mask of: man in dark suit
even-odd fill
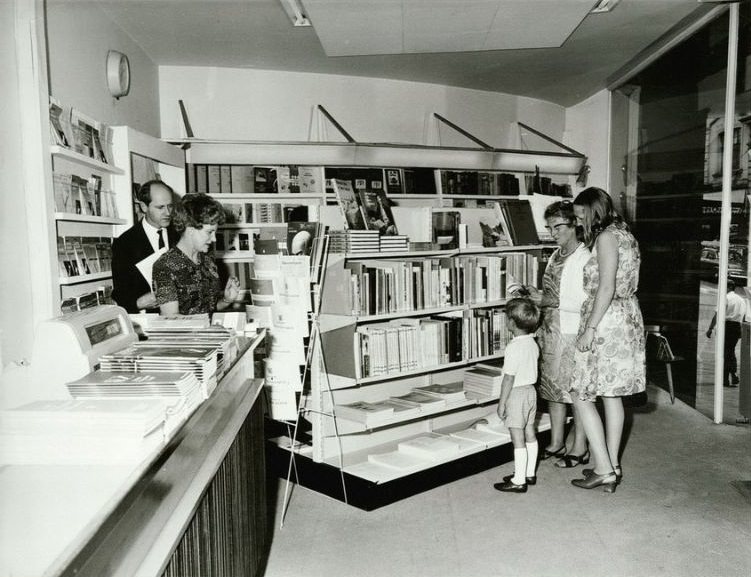
[[[160,180],[152,180],[141,185],[135,197],[145,217],[112,241],[112,255],[113,299],[129,313],[137,313],[141,310],[154,308],[156,304],[155,295],[141,272],[136,268],[136,264],[161,248],[169,248],[176,240],[168,228],[171,222],[174,193],[173,189]]]

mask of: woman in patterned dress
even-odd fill
[[[207,194],[189,193],[175,206],[172,218],[173,227],[180,236],[179,242],[154,262],[153,271],[156,299],[162,315],[210,313],[228,308],[237,299],[239,292],[239,280],[233,277],[228,280],[223,291],[220,287],[218,269],[210,252],[219,225],[225,221],[222,205]]]
[[[565,423],[568,405],[573,403],[569,393],[576,339],[581,317],[581,306],[586,297],[583,287],[583,268],[590,256],[590,251],[579,239],[572,202],[560,201],[549,205],[545,211],[546,227],[559,247],[549,258],[544,274],[541,292],[532,286],[526,287],[532,300],[543,309],[542,322],[537,334],[541,353],[539,394],[547,401],[551,425],[551,441],[541,454],[542,460],[554,457],[561,457],[556,463],[557,467],[568,468],[588,463],[587,443],[583,428],[576,426],[576,409],[574,427],[574,443],[570,452],[566,454]]]
[[[591,470],[584,470],[584,478],[571,481],[575,486],[588,489],[603,486],[606,492],[614,492],[622,477],[619,456],[624,420],[622,397],[645,391],[645,339],[642,315],[635,293],[638,287],[640,260],[638,243],[621,217],[614,209],[610,196],[602,189],[591,187],[581,191],[574,201],[574,211],[592,255],[584,268],[584,288],[588,295],[583,305],[572,382],[572,395],[588,440],[595,467]],[[602,397],[605,416],[605,427],[596,409],[595,399]]]

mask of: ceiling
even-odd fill
[[[73,1],[96,4],[140,46],[156,64],[254,68],[362,76],[424,82],[521,95],[570,106],[605,88],[607,78],[670,28],[696,10],[706,10],[697,0],[621,0],[610,13],[589,14],[597,0],[301,0],[313,27],[294,27],[278,0],[48,0],[57,4]]]

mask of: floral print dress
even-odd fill
[[[572,401],[569,391],[572,372],[574,366],[575,334],[563,334],[561,330],[558,304],[560,297],[561,279],[566,259],[562,257],[558,248],[551,256],[546,267],[542,283],[543,292],[551,301],[551,306],[544,307],[541,323],[537,333],[538,341],[541,350],[540,377],[539,393],[542,398],[548,401],[571,403]]]
[[[615,223],[605,228],[618,240],[618,260],[614,296],[607,310],[596,328],[592,346],[589,351],[575,351],[575,365],[572,380],[572,390],[580,399],[593,401],[597,396],[611,397],[632,395],[644,391],[646,383],[645,366],[645,338],[643,321],[638,301],[635,295],[639,282],[640,253],[637,241],[624,224]],[[580,334],[586,329],[599,283],[599,272],[596,247],[593,247],[591,258],[584,267],[584,288],[588,295],[582,309],[582,322],[580,326]]]

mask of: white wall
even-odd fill
[[[13,2],[0,1],[0,88],[0,124],[2,131],[0,142],[0,243],[0,354],[0,366],[25,357],[30,349],[32,341],[32,325],[29,321],[31,309],[31,279],[26,228],[28,223],[24,201],[25,185],[23,177],[23,143],[17,61],[15,19],[15,6]],[[28,35],[28,29],[17,32]]]
[[[610,135],[609,118],[610,94],[608,90],[603,90],[574,106],[567,108],[565,114],[565,135],[564,144],[586,155],[591,169],[587,181],[587,186],[595,186],[608,190],[609,184],[609,149]],[[583,187],[573,184],[573,192],[575,196]]]
[[[74,2],[50,2],[47,6],[48,60],[50,93],[65,105],[73,106],[85,114],[109,125],[127,125],[153,136],[159,136],[159,110],[158,69],[141,48],[103,13],[100,8],[89,2],[78,4]],[[112,97],[107,89],[105,64],[107,53],[110,49],[119,51],[127,55],[130,61],[131,77],[130,94],[118,100]]]
[[[222,139],[299,141],[327,139],[316,131],[312,112],[317,104],[322,105],[359,142],[397,142],[417,144],[438,144],[432,113],[436,112],[492,146],[516,147],[514,121],[520,120],[561,139],[565,123],[564,109],[554,104],[511,95],[411,82],[307,73],[198,67],[161,66],[159,72],[161,125],[163,138],[185,137],[180,118],[178,100],[184,101],[194,134],[197,138]],[[444,126],[440,131],[440,145],[475,146],[472,142]],[[328,140],[343,141],[334,127],[328,126]]]

